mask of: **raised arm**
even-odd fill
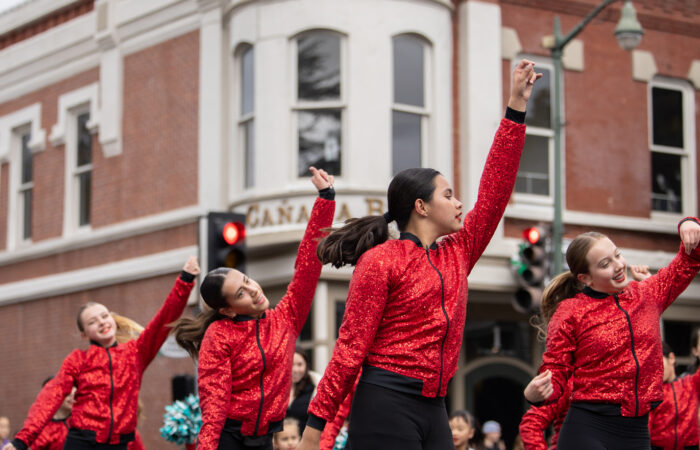
[[[655,274],[638,285],[643,298],[655,301],[659,308],[660,315],[690,284],[700,269],[700,250],[697,246],[700,236],[700,226],[695,218],[691,218],[682,220],[678,227],[681,240],[679,251],[669,265],[661,269]]]
[[[30,409],[22,428],[11,442],[9,449],[24,450],[31,446],[61,405],[65,398],[71,391],[79,372],[82,358],[80,350],[75,350],[65,359],[57,375],[42,388]]]
[[[186,306],[191,291],[194,285],[194,279],[201,272],[196,257],[191,256],[184,265],[182,271],[161,308],[151,320],[137,339],[137,346],[139,353],[139,360],[141,364],[141,370],[145,370],[147,366],[154,358],[166,339],[171,329],[166,326],[179,318]]]
[[[198,450],[214,450],[218,448],[219,439],[226,420],[229,408],[232,388],[232,374],[231,370],[232,350],[230,343],[230,336],[214,322],[206,331],[199,353],[198,378],[198,391],[202,416],[202,425],[198,435]]]
[[[513,189],[525,140],[525,108],[535,82],[542,75],[534,73],[534,63],[523,59],[514,70],[510,97],[506,114],[506,118],[502,120],[491,147],[480,182],[477,200],[472,210],[466,215],[463,226],[455,238],[463,245],[465,253],[469,259],[469,271],[472,268],[485,249],[494,233],[504,212]]]
[[[301,331],[309,313],[322,266],[316,254],[316,250],[319,240],[325,234],[322,230],[331,226],[335,209],[333,182],[333,176],[329,175],[324,171],[311,167],[312,176],[311,181],[319,192],[319,196],[315,201],[305,233],[298,250],[294,273],[285,295],[276,308],[276,312],[284,316],[298,335]]]

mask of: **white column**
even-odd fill
[[[118,155],[122,153],[122,128],[123,106],[123,57],[119,46],[120,42],[116,31],[115,0],[98,0],[95,5],[96,13],[96,22],[95,39],[100,50],[100,83],[99,87],[100,101],[100,127],[99,138],[103,153],[107,157]]]
[[[314,352],[313,367],[316,372],[323,373],[330,359],[329,326],[329,307],[328,282],[319,280],[315,293],[313,304],[313,318],[312,337],[313,341],[317,343],[314,347]]]

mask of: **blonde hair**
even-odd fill
[[[135,321],[127,317],[118,314],[114,312],[110,312],[115,321],[117,328],[115,333],[115,337],[118,343],[121,344],[137,338],[144,329],[144,327]]]
[[[578,235],[569,245],[566,252],[566,261],[570,270],[562,273],[553,278],[542,293],[541,310],[541,315],[532,317],[531,324],[538,329],[538,337],[543,340],[546,336],[546,329],[560,302],[568,298],[572,298],[583,290],[583,285],[578,279],[578,274],[589,274],[589,266],[587,258],[588,253],[596,242],[607,237],[603,234],[591,231]]]

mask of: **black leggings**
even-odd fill
[[[444,398],[427,398],[416,395],[407,394],[360,381],[357,386],[350,415],[348,442],[352,449],[371,450],[447,450],[455,448],[448,419]]]
[[[69,436],[66,440],[64,444],[63,450],[127,450],[127,444],[105,444],[95,443],[88,441],[72,438]]]
[[[218,448],[220,450],[273,450],[272,442],[272,438],[270,435],[255,439],[256,442],[251,442],[239,433],[234,433],[223,430],[220,436]]]
[[[634,417],[612,416],[601,415],[586,409],[578,407],[574,404],[569,409],[559,435],[556,447],[561,450],[651,450],[648,427],[648,416]]]

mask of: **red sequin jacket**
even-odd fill
[[[333,420],[341,403],[352,388],[359,370],[363,367],[361,382],[368,382],[427,397],[445,396],[449,381],[456,372],[466,314],[468,276],[496,229],[512,192],[525,136],[525,126],[503,118],[497,132],[483,172],[476,204],[464,219],[463,227],[427,249],[423,248],[418,238],[408,233],[402,233],[402,239],[390,240],[367,251],[358,261],[350,283],[345,314],[330,362],[310,404],[308,426],[321,430],[327,421]]]
[[[663,401],[658,407],[651,411],[649,418],[649,427],[652,446],[661,447],[665,450],[675,450],[690,446],[697,448],[699,440],[698,431],[698,400],[700,396],[700,370],[692,375],[677,379],[671,383],[663,383]]]
[[[199,352],[198,375],[198,386],[203,423],[198,436],[198,449],[216,449],[223,429],[231,425],[244,436],[262,436],[279,430],[287,410],[291,385],[291,368],[296,341],[308,316],[322,267],[316,255],[318,240],[322,235],[322,229],[331,226],[336,202],[317,197],[302,241],[299,248],[293,277],[285,295],[276,307],[267,311],[264,316],[258,319],[242,316],[217,320],[208,327]]]
[[[570,388],[561,396],[557,402],[546,405],[538,406],[531,406],[521,419],[519,430],[520,434],[525,450],[556,450],[559,432],[566,416],[570,405]],[[544,438],[544,431],[552,424],[554,432],[552,437],[549,448]]]
[[[71,391],[73,386],[77,387],[70,422],[71,428],[70,433],[84,439],[101,443],[117,444],[133,440],[137,419],[137,400],[143,373],[166,339],[171,329],[166,326],[181,316],[194,283],[178,278],[163,305],[136,340],[106,348],[93,343],[87,350],[75,349],[64,361],[57,375],[44,386],[31,408],[22,429],[17,434],[13,442],[19,450],[32,445],[37,437]],[[193,276],[183,273],[180,277]]]
[[[557,402],[569,378],[573,376],[572,401],[620,406],[621,416],[632,417],[643,416],[660,403],[663,397],[662,386],[663,371],[659,319],[662,313],[687,287],[700,269],[700,246],[687,256],[682,244],[678,253],[670,264],[642,282],[631,281],[620,294],[610,295],[585,288],[583,292],[559,304],[548,326],[546,349],[540,371],[551,370],[554,391],[544,404]]]
[[[31,446],[31,450],[62,450],[68,433],[70,417],[62,420],[51,419],[44,428]]]

